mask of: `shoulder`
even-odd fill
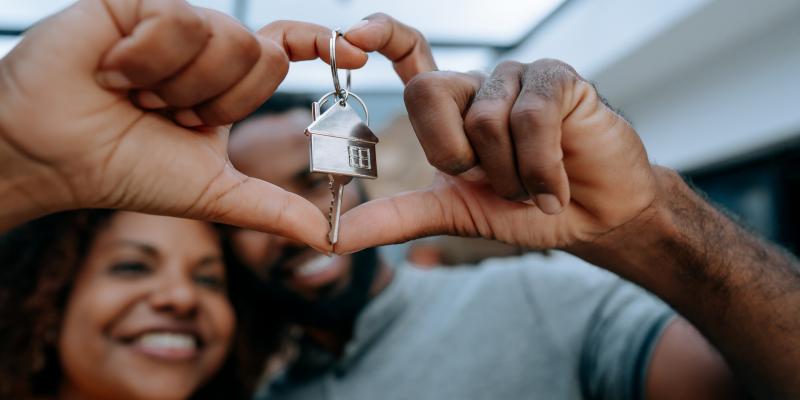
[[[441,302],[453,306],[460,303],[471,304],[473,299],[478,298],[483,302],[501,302],[512,301],[519,305],[528,305],[541,299],[552,305],[564,302],[570,303],[585,296],[589,292],[598,292],[607,290],[622,281],[612,273],[602,270],[566,253],[554,252],[547,255],[536,253],[523,256],[489,259],[477,265],[470,265],[424,270],[408,265],[403,266],[401,272],[408,283],[408,291],[413,294],[413,302],[425,304],[428,309],[433,305]]]
[[[575,289],[587,289],[593,286],[613,284],[621,280],[616,275],[586,262],[572,255],[559,251],[551,251],[546,254],[538,253],[532,253],[516,257],[509,257],[488,259],[476,265],[465,265],[420,271],[413,268],[413,274],[424,277],[424,281],[433,286],[441,288],[441,285],[489,287],[497,285],[520,284],[540,286],[551,288],[559,288],[565,286]]]

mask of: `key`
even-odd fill
[[[344,185],[348,184],[354,177],[372,179],[377,178],[376,145],[379,141],[377,137],[369,128],[369,115],[366,105],[360,97],[350,91],[350,70],[347,71],[347,89],[339,87],[338,75],[335,59],[335,39],[342,34],[334,30],[330,41],[331,61],[331,69],[334,80],[334,91],[328,93],[312,104],[312,122],[306,129],[305,133],[309,138],[310,172],[328,174],[332,197],[329,212],[329,221],[330,225],[329,240],[333,245],[338,241],[339,223]],[[363,109],[365,120],[350,106],[350,99],[355,99]],[[328,105],[324,112],[321,110]],[[329,100],[333,100],[329,106]]]
[[[314,120],[305,133],[309,136],[310,172],[328,174],[332,200],[329,212],[330,231],[329,238],[332,245],[338,241],[339,221],[344,185],[348,184],[354,177],[372,179],[377,178],[376,146],[378,139],[356,112],[345,102],[338,100],[320,115],[320,104],[324,103],[325,97],[312,105],[312,116]],[[354,94],[350,93],[348,97],[357,98]]]
[[[338,241],[339,223],[344,186],[352,180],[351,176],[333,174],[329,174],[329,187],[331,191],[332,198],[329,210],[329,219],[330,229],[328,237],[331,244],[336,244]]]

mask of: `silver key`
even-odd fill
[[[341,208],[344,186],[352,180],[352,176],[329,174],[329,186],[332,194],[332,198],[329,210],[329,221],[330,229],[328,237],[331,244],[334,244],[338,242],[339,223],[339,219],[341,212]]]
[[[339,87],[338,74],[335,64],[335,39],[342,34],[334,30],[330,43],[331,59],[331,69],[334,79],[334,91],[326,94],[312,104],[312,123],[306,129],[305,134],[309,136],[310,172],[328,173],[332,199],[329,214],[330,229],[329,240],[334,245],[338,240],[339,222],[343,193],[343,187],[355,177],[371,179],[377,178],[376,146],[378,139],[368,126],[369,118],[367,107],[361,98],[350,91],[350,70],[347,71],[347,89]],[[361,117],[348,103],[348,99],[355,99],[363,109],[366,121],[362,121]],[[335,101],[322,113],[322,108],[331,99]]]
[[[327,173],[329,178],[332,200],[329,212],[330,229],[329,238],[332,245],[338,241],[339,219],[343,194],[343,187],[355,177],[371,179],[377,178],[376,147],[378,139],[346,102],[343,106],[340,99],[320,115],[320,106],[328,99],[324,97],[313,104],[312,115],[314,121],[304,132],[309,136],[310,168],[311,173]],[[357,98],[354,94],[350,93],[348,97]]]

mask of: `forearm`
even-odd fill
[[[702,331],[726,358],[735,372],[753,394],[766,398],[797,398],[800,394],[800,382],[796,377],[800,364],[800,267],[797,260],[777,247],[769,244],[737,225],[698,196],[674,172],[658,169],[659,192],[652,206],[636,219],[609,233],[596,242],[574,250],[578,254],[639,284],[664,299]]]

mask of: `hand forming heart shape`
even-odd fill
[[[122,0],[100,2],[81,1],[35,27],[1,63],[0,170],[11,178],[3,201],[28,207],[8,207],[0,217],[1,229],[46,213],[73,208],[115,208],[216,221],[282,235],[304,242],[321,251],[331,251],[326,239],[327,220],[314,205],[269,183],[242,175],[228,162],[227,151],[228,124],[244,117],[269,97],[286,74],[290,61],[327,57],[328,28],[306,23],[278,21],[253,34],[225,15],[177,1],[142,1],[139,9]],[[486,237],[533,248],[568,247],[592,241],[640,214],[654,199],[655,176],[637,134],[570,66],[550,59],[528,64],[502,63],[488,76],[437,71],[428,44],[420,33],[381,13],[353,27],[337,45],[340,67],[357,69],[367,61],[366,52],[378,51],[391,60],[406,87],[405,100],[413,126],[430,162],[445,173],[427,190],[369,202],[342,216],[342,236],[335,252],[350,252],[365,247],[441,233]],[[476,171],[485,171],[477,182]],[[33,117],[46,111],[47,118]]]

